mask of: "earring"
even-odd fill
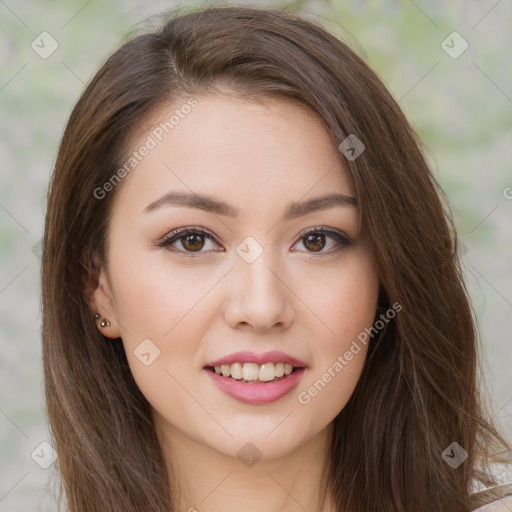
[[[102,327],[106,327],[110,326],[110,321],[109,323],[108,319],[104,319],[100,322],[100,326]],[[95,314],[94,317],[95,321],[96,320],[100,319],[100,314]]]

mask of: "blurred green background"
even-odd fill
[[[243,4],[287,8],[317,21],[348,43],[381,77],[399,103],[422,140],[433,171],[449,198],[461,243],[467,282],[479,323],[484,353],[485,386],[491,397],[491,408],[508,435],[512,438],[512,263],[512,82],[510,49],[512,45],[512,3],[508,1],[393,1],[319,0],[296,2],[237,2]],[[44,470],[31,457],[48,437],[44,411],[41,357],[39,295],[39,241],[42,235],[47,185],[65,123],[84,86],[109,54],[132,35],[158,24],[157,14],[178,5],[205,5],[199,2],[147,1],[46,1],[0,0],[0,265],[0,475],[0,511],[58,510],[51,493],[55,486],[54,465]],[[59,45],[50,56],[39,55],[51,49],[52,39]],[[501,473],[505,481],[511,475]]]

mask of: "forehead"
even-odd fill
[[[334,192],[353,195],[350,181],[341,156],[336,145],[319,116],[294,102],[272,98],[256,102],[234,97],[216,96],[201,96],[190,102],[167,104],[158,109],[128,148],[127,159],[138,153],[137,161],[123,183],[122,195],[129,198],[131,204],[148,204],[169,190],[205,193],[216,196],[238,206],[243,213],[244,205],[270,208],[272,204],[282,204]]]

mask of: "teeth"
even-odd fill
[[[255,363],[244,363],[243,368],[242,374],[244,379],[247,380],[257,380],[259,375],[259,368],[257,364]]]
[[[241,363],[235,363],[231,365],[225,365],[228,367],[232,367],[230,368],[231,372],[231,377],[237,380],[241,379],[242,377],[242,367]]]
[[[274,363],[270,363],[264,364],[259,367],[259,374],[258,376],[260,381],[269,381],[273,380],[276,376],[276,373]]]
[[[226,364],[219,366],[215,366],[215,373],[220,374],[226,377],[231,377],[237,380],[243,379],[250,381],[257,381],[257,380],[265,382],[271,381],[278,377],[289,376],[292,372],[294,367],[290,364],[268,362],[262,365],[259,365],[255,363],[234,363],[230,365]]]

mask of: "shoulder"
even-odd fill
[[[512,512],[512,484],[502,485],[488,489],[472,495],[471,499],[472,509],[475,512]]]

